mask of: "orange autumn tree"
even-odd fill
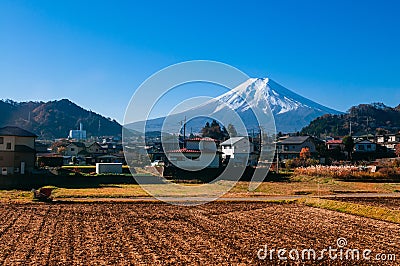
[[[395,153],[399,158],[400,156],[400,144],[397,144],[395,147]]]
[[[311,155],[310,150],[308,147],[305,147],[301,149],[300,154],[300,158],[302,159],[306,159],[310,158]]]

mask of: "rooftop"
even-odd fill
[[[222,146],[230,145],[234,145],[234,144],[243,139],[248,139],[245,137],[233,137],[225,141],[220,144]]]
[[[14,126],[8,126],[0,128],[0,136],[11,136],[28,137],[38,137],[37,135],[33,133],[18,127]]]
[[[329,140],[328,139],[327,144],[343,144],[343,141],[341,140]]]
[[[310,136],[292,136],[290,137],[289,137],[279,142],[281,144],[301,144],[305,142],[306,140],[310,138]]]
[[[186,141],[204,141],[215,142],[216,140],[212,138],[206,137],[203,138],[197,137],[198,138],[186,139]]]
[[[72,142],[68,145],[74,145],[78,147],[85,148],[86,147],[84,143],[80,142]]]
[[[167,151],[169,153],[201,153],[201,151],[199,150],[194,150],[183,148],[182,149]]]

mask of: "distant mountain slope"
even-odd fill
[[[66,99],[61,100],[45,102],[23,102],[19,103],[8,100],[4,101],[0,101],[0,111],[2,115],[0,117],[0,126],[11,125],[15,125],[31,131],[38,135],[41,138],[50,139],[67,137],[70,129],[78,129],[80,121],[83,125],[85,131],[86,129],[88,136],[111,135],[121,135],[121,125],[116,121],[102,116],[91,111],[85,110],[74,103]]]
[[[186,116],[190,116],[198,114],[208,114],[209,117],[213,116],[226,118],[228,122],[233,113],[223,110],[226,102],[239,116],[248,130],[254,129],[258,130],[258,124],[254,117],[254,111],[268,115],[270,114],[267,108],[269,106],[274,116],[277,131],[288,132],[300,131],[305,126],[306,126],[314,119],[325,114],[341,114],[341,112],[328,108],[301,96],[287,89],[270,79],[266,78],[254,78],[248,80],[230,91],[202,105],[198,106],[179,114],[168,116],[169,124],[164,126],[164,130],[169,130],[173,125],[174,127]],[[160,118],[148,120],[146,126],[147,130],[154,131],[160,131],[165,118]],[[207,119],[197,119],[192,121],[187,126],[197,133],[204,125],[204,123]],[[144,122],[138,122],[128,126],[139,131]],[[268,125],[260,125],[265,127]]]
[[[350,121],[351,124],[353,135],[368,134],[397,133],[400,129],[400,105],[395,108],[389,107],[381,103],[374,103],[372,104],[360,104],[349,109],[348,113],[341,115],[325,115],[314,120],[306,127],[302,131],[302,133],[315,135],[324,134],[343,136],[344,135],[348,135],[350,131]]]

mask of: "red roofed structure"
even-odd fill
[[[336,139],[332,140],[328,140],[326,143],[328,149],[331,150],[339,148],[339,149],[343,151],[344,149],[344,145],[342,140],[340,139]]]

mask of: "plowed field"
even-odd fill
[[[279,260],[275,252],[271,261],[269,257],[263,260],[258,259],[257,252],[266,245],[270,249],[281,249],[292,250],[313,249],[318,252],[329,247],[337,248],[336,240],[340,237],[347,239],[345,249],[349,248],[363,250],[368,248],[372,251],[370,261],[332,260],[326,255],[322,261],[324,265],[360,265],[373,263],[377,253],[394,254],[400,259],[400,225],[294,204],[219,202],[195,207],[186,207],[155,203],[85,203],[63,204],[0,204],[0,265],[169,265],[173,264],[208,265],[223,264],[227,265],[282,264],[288,263],[297,265],[317,263],[313,260]],[[380,265],[396,265],[394,261],[374,261]]]

